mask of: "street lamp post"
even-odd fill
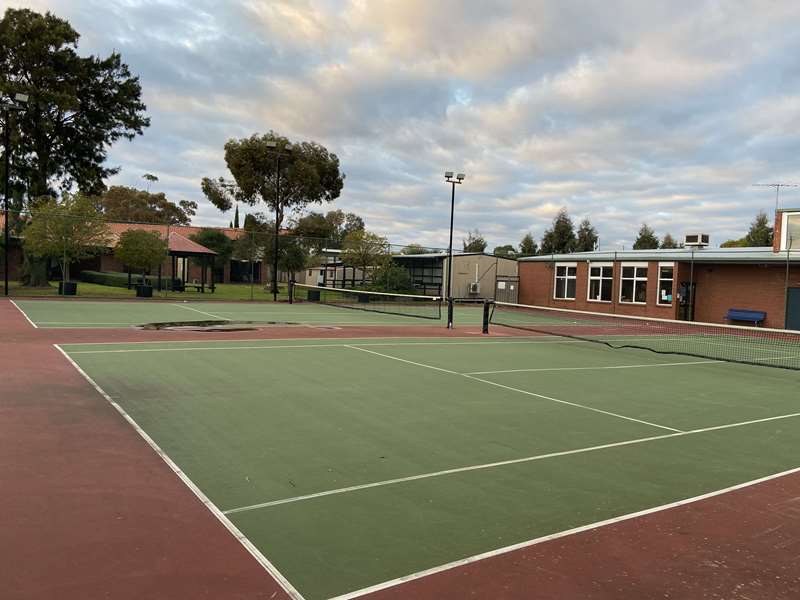
[[[447,280],[446,290],[447,308],[447,329],[453,329],[453,300],[452,296],[453,246],[454,207],[455,195],[455,184],[462,184],[466,176],[462,173],[458,173],[454,180],[452,171],[445,171],[445,181],[451,184],[451,200],[450,223],[448,253]]]
[[[277,301],[278,291],[278,283],[277,279],[278,267],[278,258],[279,244],[278,240],[279,232],[280,187],[280,157],[291,153],[292,149],[291,144],[287,144],[282,148],[279,147],[276,141],[269,141],[265,144],[271,149],[276,158],[276,190],[275,213],[275,221],[273,247],[273,257],[271,290],[273,295],[273,301]]]
[[[10,117],[11,111],[15,111],[23,110],[28,100],[28,95],[19,93],[14,96],[14,101],[8,101],[0,103],[0,107],[3,111],[4,143],[4,250],[3,254],[4,258],[4,295],[9,296],[9,254],[10,250],[9,215],[10,177],[10,127],[11,129]]]

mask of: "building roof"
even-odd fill
[[[757,264],[774,263],[786,263],[787,257],[787,252],[775,253],[771,247],[746,247],[744,248],[694,248],[638,250],[618,251],[597,251],[542,255],[520,258],[520,262],[589,261],[676,261],[703,263],[753,263]],[[800,252],[794,252],[788,258],[793,263],[800,263]]]
[[[168,247],[170,253],[200,255],[217,255],[217,253],[202,245],[187,238],[176,232],[170,232],[169,236]]]
[[[448,253],[444,251],[438,252],[415,254],[394,254],[392,258],[411,259],[438,258],[448,258]],[[454,252],[453,254],[454,258],[466,256],[482,256],[515,261],[519,259],[513,257],[501,256],[483,252]]]

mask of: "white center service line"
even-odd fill
[[[433,366],[400,358],[391,355],[385,354],[353,345],[347,345],[348,348],[417,366],[467,378],[476,381],[518,393],[527,395],[562,404],[571,406],[646,425],[674,432],[682,433],[682,430],[650,422],[620,414],[564,400],[559,399],[498,383],[493,381],[480,378],[470,374],[458,372]]]
[[[688,436],[703,433],[792,418],[800,417],[800,412],[788,414],[691,430],[646,437],[586,447],[488,463],[460,467],[345,487],[238,507],[222,511],[226,515],[234,514],[329,496],[353,492],[373,488],[461,473],[487,469],[566,456],[667,439]]]
[[[209,316],[217,320],[230,321],[230,319],[217,315],[196,309],[192,307],[179,303],[175,303],[174,305],[184,309],[193,311],[204,315]]]

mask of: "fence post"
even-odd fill
[[[486,299],[484,302],[483,308],[482,329],[482,334],[489,334],[489,324],[491,312],[491,306],[495,303],[491,300]]]

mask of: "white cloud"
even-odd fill
[[[604,245],[629,244],[644,220],[662,234],[704,229],[718,242],[742,235],[757,210],[773,208],[773,193],[750,185],[758,181],[796,180],[796,156],[800,155],[800,41],[795,32],[800,6],[792,0],[725,2],[682,0],[671,2],[504,0],[491,3],[412,0],[248,0],[242,4],[175,0],[159,2],[43,0],[11,3],[51,11],[69,20],[82,34],[80,52],[102,54],[117,50],[141,79],[152,124],[143,137],[114,146],[110,161],[123,169],[113,182],[140,185],[143,171],[159,174],[159,187],[173,198],[192,198],[200,202],[199,223],[228,223],[200,194],[200,178],[225,174],[222,146],[227,139],[273,129],[294,138],[318,140],[338,155],[348,176],[337,206],[363,214],[368,226],[394,241],[446,246],[450,188],[441,180],[444,169],[465,170],[468,179],[457,191],[457,241],[476,226],[488,236],[490,246],[516,242],[530,229],[538,238],[562,205],[578,220],[587,215],[598,228]],[[799,191],[786,190],[786,203],[800,204]]]

